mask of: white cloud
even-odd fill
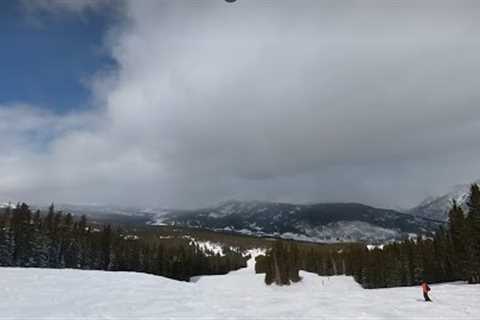
[[[40,156],[35,143],[22,146],[30,156],[4,170],[15,180],[11,172],[26,172],[19,188],[7,193],[10,185],[2,184],[5,194],[17,194],[28,198],[82,202],[156,203],[171,206],[204,205],[227,197],[298,201],[361,201],[385,206],[412,204],[424,195],[455,183],[477,178],[479,151],[475,148],[480,127],[478,82],[479,26],[468,7],[407,3],[392,8],[383,2],[369,7],[354,2],[333,5],[322,1],[288,2],[264,2],[241,0],[232,5],[219,1],[198,2],[128,1],[125,11],[130,23],[113,34],[108,43],[119,68],[114,75],[95,79],[96,94],[104,104],[81,125],[60,126],[64,118],[32,115],[40,133],[49,122],[59,126],[45,153]],[[68,9],[77,12],[91,6],[93,2],[85,1]],[[17,141],[26,133],[16,132],[6,140]],[[29,182],[31,168],[36,168],[35,179]]]

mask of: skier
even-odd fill
[[[429,296],[428,293],[431,289],[430,288],[425,280],[422,280],[421,283],[421,285],[423,293],[424,298],[426,302],[430,302],[432,301]]]

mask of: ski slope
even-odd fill
[[[480,312],[480,285],[468,285],[461,283],[431,285],[433,303],[422,302],[419,287],[367,290],[362,289],[349,276],[321,277],[310,273],[302,272],[303,281],[289,287],[264,286],[263,275],[255,275],[252,259],[247,268],[224,275],[199,277],[188,283],[139,273],[15,268],[0,268],[0,319],[7,319],[286,319],[474,319],[478,319]]]

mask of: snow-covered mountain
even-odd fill
[[[128,225],[175,225],[206,229],[216,231],[225,231],[257,236],[270,236],[318,242],[361,241],[381,243],[396,239],[405,238],[417,233],[435,231],[442,222],[416,215],[392,210],[375,208],[355,203],[326,203],[302,205],[283,203],[252,201],[238,201],[232,200],[205,209],[183,210],[147,209],[132,207],[89,205],[55,204],[55,208],[78,216],[83,214],[87,215],[90,221],[101,223],[116,223]],[[31,206],[46,211],[48,207]]]
[[[186,211],[174,211],[157,218],[150,224],[177,225],[201,228],[219,231],[229,231],[258,236],[275,236],[284,238],[322,242],[353,241],[376,241],[381,242],[406,237],[414,233],[433,231],[439,226],[441,222],[398,212],[393,210],[375,208],[355,203],[328,203],[305,205],[300,205],[284,203],[228,201],[210,208]]]
[[[436,197],[428,197],[417,206],[407,211],[409,213],[415,215],[419,217],[423,217],[443,221],[448,221],[448,210],[451,208],[452,200],[456,200],[457,203],[465,209],[469,194],[471,184],[463,184],[452,187],[450,191],[443,195]],[[480,180],[478,180],[474,183],[480,183]]]

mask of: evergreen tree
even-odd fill
[[[39,210],[37,210],[34,215],[33,220],[33,229],[32,250],[32,254],[33,262],[32,266],[39,267],[48,267],[48,239],[43,225],[41,216]]]
[[[33,262],[33,254],[32,250],[33,246],[33,225],[30,208],[24,203],[20,204],[12,212],[12,227],[14,242],[13,255],[12,259],[15,266],[32,266]]]
[[[464,213],[461,207],[458,206],[455,200],[452,201],[452,206],[449,212],[449,222],[448,226],[449,234],[449,238],[451,242],[453,258],[452,262],[454,267],[454,277],[457,278],[464,279],[466,276],[466,270],[468,262],[467,245],[468,232]]]
[[[467,246],[469,255],[468,256],[468,263],[467,267],[468,281],[471,283],[480,283],[480,187],[476,184],[472,184],[470,191],[470,195],[467,203],[468,209],[467,223],[468,227],[468,231]]]
[[[14,241],[10,222],[11,216],[10,217],[11,212],[10,207],[7,207],[3,215],[0,215],[0,266],[11,266],[13,263],[12,259],[14,250]]]
[[[90,231],[90,229],[87,224],[87,219],[85,215],[82,215],[79,222],[78,221],[78,226],[76,230],[76,239],[79,252],[78,255],[78,266],[83,269],[87,268],[88,263],[88,259],[89,253],[88,255],[89,244],[88,240]]]
[[[112,233],[112,230],[110,225],[104,227],[102,234],[101,240],[102,260],[102,267],[100,267],[104,270],[109,270],[110,267],[111,257]]]

